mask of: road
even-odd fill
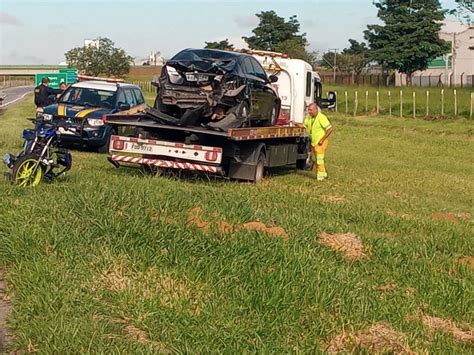
[[[27,95],[31,93],[33,93],[34,86],[23,86],[19,87],[16,87],[4,89],[0,89],[0,97],[5,96],[6,96],[1,105],[0,106],[1,109],[8,108],[10,105],[20,101],[22,99]]]

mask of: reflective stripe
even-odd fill
[[[86,109],[79,112],[75,115],[75,117],[82,118],[86,117],[89,114],[96,111],[101,110],[101,108],[92,108],[90,109]]]
[[[332,125],[330,124],[324,127],[324,126],[322,127],[326,130],[328,130],[330,128],[332,128]]]
[[[58,106],[58,110],[57,112],[58,116],[64,116],[66,115],[65,111],[66,113],[66,108],[65,104],[59,104]]]

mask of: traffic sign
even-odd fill
[[[35,74],[35,86],[40,85],[43,78],[46,77],[49,79],[49,86],[53,88],[59,88],[60,84],[63,82],[67,84],[67,74],[65,73],[45,73],[43,74]]]

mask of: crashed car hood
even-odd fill
[[[111,113],[111,110],[106,108],[100,107],[86,107],[78,105],[59,103],[61,104],[53,104],[48,106],[44,108],[44,113],[50,114],[54,116],[73,118],[101,118],[103,114]]]
[[[175,60],[171,60],[166,63],[167,66],[171,66],[179,70],[196,71],[207,73],[214,73],[219,71],[226,72],[231,72],[234,68],[236,64],[236,59],[224,60],[226,61],[218,60],[195,61]]]

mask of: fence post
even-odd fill
[[[347,115],[348,111],[348,95],[346,90],[345,92],[345,112]]]
[[[444,116],[444,89],[442,89],[441,92],[441,116]]]
[[[368,111],[368,90],[366,90],[365,95],[365,112],[367,115]]]
[[[403,92],[404,91],[400,90],[400,117],[403,118]]]
[[[392,92],[388,91],[388,95],[389,107],[389,116],[393,115],[392,114],[392,106],[391,97],[391,93]]]
[[[430,96],[428,89],[426,92],[426,117],[430,116],[429,115],[429,94]]]
[[[353,116],[356,117],[358,108],[358,91],[355,91],[355,96],[354,109]]]
[[[470,116],[471,120],[473,116],[473,106],[474,96],[474,92],[471,92],[470,101]]]
[[[416,118],[416,92],[413,92],[413,118]]]
[[[335,103],[335,112],[338,112],[338,103],[337,96],[338,98],[337,94],[337,91],[335,91],[336,102]]]
[[[376,93],[376,113],[379,114],[380,110],[379,92],[378,90]]]
[[[455,88],[454,93],[454,117],[458,116],[457,115],[457,91]]]

